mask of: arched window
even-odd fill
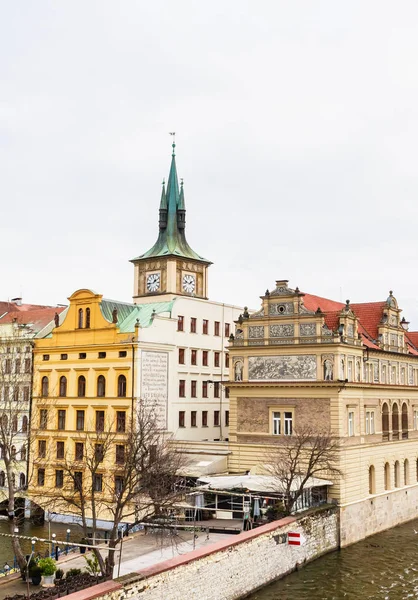
[[[375,484],[375,468],[372,464],[369,468],[369,494],[374,494],[376,493]]]
[[[392,439],[399,439],[399,411],[398,406],[395,402],[393,405],[392,412]]]
[[[409,460],[407,459],[405,459],[404,464],[404,485],[409,485],[410,481],[409,480]]]
[[[388,404],[385,402],[382,406],[382,430],[383,440],[389,440],[389,413]]]
[[[2,443],[0,446],[0,458],[3,459],[4,459],[5,456],[4,451],[4,446]],[[417,470],[418,468],[418,460],[417,462]]]
[[[5,473],[4,471],[0,471],[0,487],[5,487]]]
[[[14,459],[16,458],[16,447],[13,445],[12,444],[11,451],[11,458]]]
[[[81,307],[78,312],[78,328],[83,328],[83,310]]]
[[[395,487],[400,487],[400,464],[398,460],[395,462],[394,469],[395,483]]]
[[[385,489],[386,490],[387,490],[391,489],[390,480],[390,467],[389,463],[385,463],[384,471]]]
[[[26,459],[26,447],[27,446],[23,445],[20,450],[20,459],[21,461],[25,461]]]
[[[408,423],[408,408],[406,403],[404,402],[402,405],[402,439],[407,439],[408,437],[408,428],[409,430]]]
[[[97,396],[100,397],[104,397],[105,395],[106,384],[105,377],[102,375],[100,375],[97,380]]]
[[[28,429],[28,418],[25,414],[22,419],[22,433],[27,433]]]
[[[41,395],[45,397],[48,396],[49,392],[49,382],[48,377],[44,376],[42,379],[41,391]]]
[[[126,397],[126,390],[127,386],[126,377],[123,375],[119,375],[118,380],[118,397]]]
[[[90,328],[90,308],[86,308],[86,317],[85,328]]]
[[[12,432],[17,432],[18,428],[18,419],[17,415],[14,415],[12,421]]]
[[[78,397],[85,397],[86,393],[86,380],[84,376],[82,374],[78,379]]]
[[[60,378],[59,387],[59,393],[60,397],[66,397],[67,393],[67,379],[65,376],[61,376]]]
[[[3,431],[3,432],[7,432],[8,426],[8,418],[6,414],[3,414],[1,420],[1,424]]]
[[[24,473],[20,473],[19,482],[19,487],[24,489],[26,481],[25,475]]]

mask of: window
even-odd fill
[[[12,363],[11,359],[6,359],[5,364],[5,374],[11,374],[12,367]]]
[[[58,488],[62,488],[63,486],[64,477],[63,470],[56,470],[55,473],[55,487]]]
[[[20,450],[20,460],[25,462],[27,454],[26,447],[27,446],[23,445]]]
[[[208,425],[208,411],[204,410],[203,412],[202,410],[202,427],[207,427]]]
[[[220,414],[219,410],[215,410],[214,413],[214,426],[217,427],[219,426],[220,422]]]
[[[74,472],[74,490],[77,491],[81,492],[82,488],[83,480],[83,476],[82,472],[78,471]]]
[[[203,381],[202,384],[202,396],[203,398],[207,398],[208,396],[208,385],[207,381]]]
[[[119,495],[123,493],[124,485],[124,478],[121,476],[115,476],[115,493]]]
[[[219,352],[215,352],[214,355],[214,365],[215,367],[219,367],[220,365],[220,354]]]
[[[292,435],[293,431],[293,416],[291,412],[285,412],[284,415],[284,435]]]
[[[59,393],[60,397],[66,397],[67,393],[67,380],[65,376],[61,376],[60,378],[59,385]]]
[[[374,434],[375,432],[375,426],[374,411],[366,411],[366,434]]]
[[[202,333],[206,335],[208,334],[208,329],[209,323],[207,319],[203,319]]]
[[[116,445],[116,464],[124,464],[125,460],[125,449],[124,445]]]
[[[66,411],[61,409],[59,410],[58,411],[58,430],[65,430],[66,415]]]
[[[41,395],[45,397],[48,396],[49,388],[49,382],[48,377],[44,376],[42,379],[41,388]]]
[[[125,375],[119,375],[118,380],[118,397],[126,397],[127,385],[127,381]]]
[[[39,440],[38,443],[38,458],[46,458],[46,440]]]
[[[75,460],[78,461],[82,461],[84,457],[84,444],[80,442],[76,442],[75,445]]]
[[[19,391],[19,387],[17,387],[14,389],[13,396],[14,402],[19,402],[19,397],[20,393]]]
[[[97,492],[102,492],[103,488],[103,476],[102,474],[98,474],[96,473],[93,478],[93,483],[94,491]]]
[[[227,351],[225,354],[225,368],[229,368],[229,354]]]
[[[197,365],[197,350],[193,349],[191,351],[191,364],[193,365]]]
[[[184,331],[184,316],[180,316],[179,314],[178,319],[178,331]]]
[[[229,425],[229,410],[226,410],[225,413],[225,426],[228,427]]]
[[[99,359],[103,359],[106,358],[106,352],[102,351],[98,353],[98,357]]]
[[[375,468],[372,464],[369,468],[369,494],[375,494]]]
[[[204,366],[208,366],[208,352],[207,350],[203,350],[202,353],[202,365]]]
[[[29,402],[30,396],[30,388],[27,386],[26,385],[23,389],[23,398],[25,402]]]
[[[57,441],[56,444],[56,457],[58,460],[63,459],[64,459],[65,445],[63,441]]]
[[[60,359],[62,360],[66,360],[68,359],[68,355],[67,353],[63,353],[62,355],[61,353]]]
[[[229,323],[225,323],[225,337],[229,337],[230,335],[230,325]]]
[[[404,464],[404,485],[409,485],[410,481],[409,480],[409,463],[408,459],[405,459]]]
[[[0,471],[0,487],[5,487],[5,475],[4,471]]]
[[[39,468],[37,474],[37,485],[40,486],[44,486],[45,482],[45,469],[43,468]]]
[[[395,487],[400,487],[401,483],[400,482],[400,464],[398,460],[396,461],[395,462],[394,468],[395,482]]]
[[[8,434],[8,430],[7,432],[8,426],[8,416],[5,414],[3,414],[1,418],[1,426],[3,430],[3,434],[6,435]]]
[[[354,436],[354,412],[350,411],[348,413],[348,435],[350,436]]]
[[[119,356],[120,358],[124,358],[127,357],[127,351],[119,351]]]
[[[95,460],[98,464],[99,463],[103,462],[104,458],[104,448],[103,444],[95,444]]]
[[[191,427],[197,427],[197,411],[191,411]]]
[[[17,415],[14,415],[12,421],[12,432],[17,432],[18,426],[18,419]]]
[[[192,398],[196,398],[197,396],[197,382],[196,380],[192,380],[191,383],[191,396]]]
[[[219,336],[220,334],[220,322],[216,321],[214,323],[214,334],[215,336]]]
[[[83,328],[83,311],[81,307],[78,311],[78,328]]]
[[[117,417],[117,432],[125,432],[126,428],[126,415],[125,411],[117,411],[116,415]]]
[[[86,393],[86,380],[84,376],[82,375],[78,377],[78,381],[77,392],[78,397],[85,397]]]
[[[6,385],[4,387],[4,400],[7,401],[9,400],[9,393],[10,395],[9,387],[10,386]]]
[[[179,397],[185,397],[185,380],[179,380]]]
[[[197,319],[193,317],[191,317],[190,326],[190,332],[192,333],[196,333],[197,329]]]
[[[28,418],[25,414],[22,419],[22,433],[27,433],[28,431]]]
[[[185,411],[179,411],[179,427],[184,428],[185,426]]]
[[[220,382],[214,382],[214,398],[220,398]]]
[[[281,413],[279,412],[273,412],[273,435],[280,435],[281,433]]]
[[[21,362],[20,358],[15,360],[15,373],[20,373],[21,369]]]
[[[78,431],[82,431],[84,430],[85,422],[85,411],[83,410],[77,410],[76,413],[76,430]]]
[[[39,425],[40,429],[47,429],[48,419],[48,410],[46,409],[40,409],[40,423]]]
[[[85,352],[81,352],[80,354],[79,352],[79,359],[86,359],[86,354]]]
[[[229,387],[225,387],[225,398],[229,398]]]
[[[105,414],[103,410],[97,410],[96,413],[96,421],[95,428],[96,432],[103,432],[104,430],[105,418]]]
[[[185,351],[183,348],[179,348],[178,353],[178,360],[179,364],[185,365]]]
[[[90,328],[90,308],[86,308],[86,321],[85,326],[86,328]]]
[[[105,378],[103,375],[99,375],[98,379],[97,380],[97,396],[99,397],[103,397],[105,396],[105,392],[106,384]]]

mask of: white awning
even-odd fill
[[[203,476],[199,477],[198,484],[202,484],[202,488],[218,490],[229,490],[234,489],[247,490],[253,492],[259,492],[280,493],[284,491],[277,478],[271,476],[255,475],[242,475],[232,476],[207,477]],[[317,487],[334,485],[331,481],[314,477],[311,477],[303,487],[306,489]],[[295,478],[292,486],[292,490],[298,490],[300,486],[299,478]]]
[[[201,454],[191,454],[187,456],[187,464],[179,470],[179,474],[182,475],[192,477],[198,477],[211,474],[221,474],[227,472],[227,455]]]

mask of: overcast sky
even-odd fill
[[[229,0],[193,1],[124,0],[0,1],[0,247],[1,253],[0,300],[22,295],[26,302],[62,304],[73,291],[86,286],[112,299],[130,300],[133,289],[133,266],[127,261],[147,250],[156,241],[161,180],[169,175],[171,131],[176,131],[178,175],[184,178],[188,240],[193,249],[212,261],[208,288],[211,299],[259,308],[259,295],[283,277],[304,291],[351,302],[384,300],[392,288],[413,330],[418,328],[417,230],[418,200],[418,2],[412,1]]]

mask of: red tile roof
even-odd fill
[[[309,310],[316,311],[319,307],[322,312],[336,311],[340,311],[345,305],[345,303],[338,302],[311,294],[305,293],[303,299],[305,307]]]
[[[4,324],[16,322],[17,324],[28,325],[33,332],[36,333],[40,331],[54,320],[55,313],[59,314],[64,311],[66,307],[55,307],[38,305],[26,304],[18,305],[13,302],[0,302],[0,324]]]

